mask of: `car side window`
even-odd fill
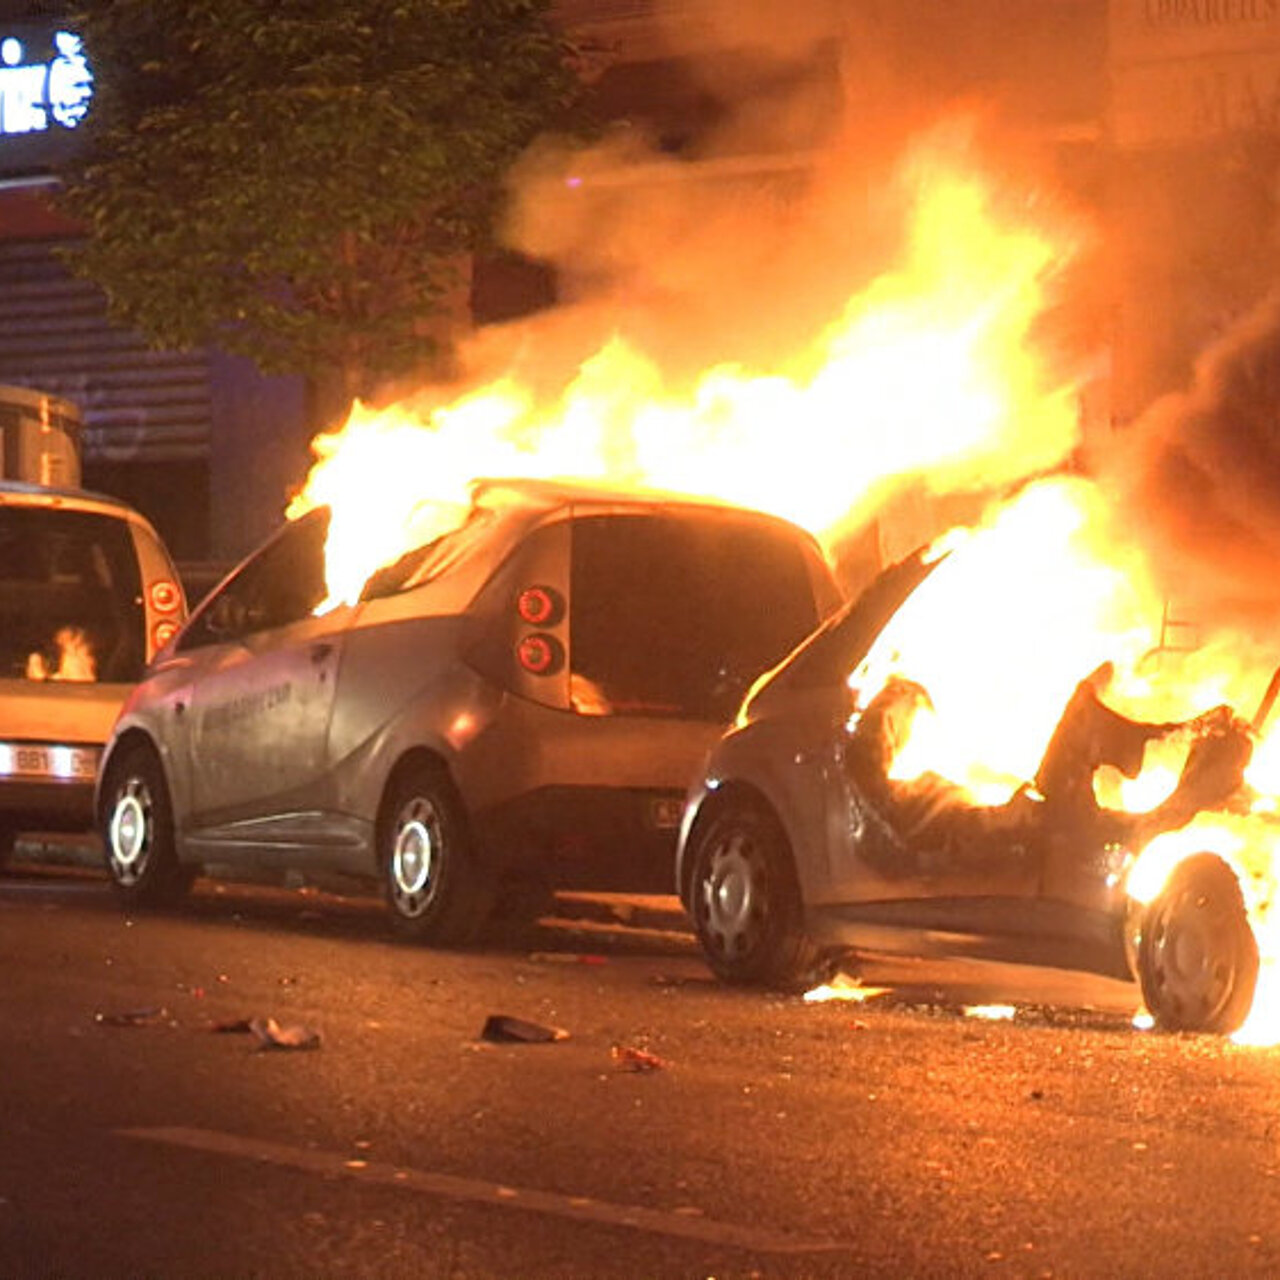
[[[176,647],[182,650],[239,639],[255,633],[284,626],[310,617],[325,598],[324,547],[329,521],[328,508],[318,508],[286,526],[198,609]]]

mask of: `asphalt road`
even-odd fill
[[[859,1005],[731,990],[712,982],[686,935],[670,930],[551,923],[487,951],[434,952],[390,941],[376,903],[315,893],[202,882],[187,909],[163,915],[123,915],[100,877],[78,869],[23,868],[0,884],[0,1106],[0,1276],[718,1277],[1275,1275],[1280,1272],[1280,1053],[1133,1029],[1129,988],[1049,976],[898,968],[899,989]],[[549,1043],[492,1043],[481,1034],[490,1015],[507,1015],[568,1033]],[[965,1012],[966,1000],[1020,997],[1012,1019],[992,1022]],[[269,1018],[283,1035],[319,1036],[318,1048],[263,1048]],[[641,908],[631,924],[663,923]]]

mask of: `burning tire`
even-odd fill
[[[1236,876],[1218,856],[1204,852],[1186,859],[1175,868],[1166,886],[1146,911],[1138,951],[1138,973],[1146,1006],[1158,1025],[1166,1029],[1229,1034],[1239,1028],[1251,1009],[1259,967],[1258,949]]]
[[[776,818],[759,804],[733,798],[707,824],[695,840],[689,900],[695,930],[710,967],[721,978],[731,983],[795,987],[817,978],[823,954],[803,931],[803,910],[791,851]]]
[[[441,768],[418,763],[394,777],[385,799],[379,827],[379,864],[382,871],[385,897],[395,929],[405,937],[425,943],[451,945],[472,941],[487,917],[490,898],[488,878],[474,856],[463,808],[451,783]]]
[[[179,863],[176,853],[171,801],[163,770],[153,751],[139,744],[126,748],[112,761],[104,787],[102,831],[107,871],[116,892],[129,904],[154,905],[175,902],[189,890],[197,870]]]

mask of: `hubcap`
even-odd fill
[[[765,901],[760,868],[749,839],[741,833],[733,833],[709,852],[707,869],[701,888],[701,903],[705,930],[726,957],[734,957],[748,952],[754,944],[759,932]]]
[[[1197,895],[1183,895],[1170,904],[1159,923],[1157,936],[1159,981],[1165,995],[1186,1014],[1206,1015],[1215,1011],[1230,989],[1233,969],[1229,958],[1215,942],[1215,921],[1207,903]]]
[[[144,781],[134,778],[125,782],[118,793],[110,824],[109,841],[113,876],[121,885],[134,885],[145,872],[150,850],[150,824],[151,798]]]
[[[405,805],[397,819],[389,869],[392,896],[397,910],[406,917],[417,917],[425,911],[431,902],[437,883],[436,875],[442,840],[438,811],[428,799],[419,797]]]

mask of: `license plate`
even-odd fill
[[[93,781],[96,775],[99,755],[99,748],[56,745],[0,743],[0,777],[86,781]]]

